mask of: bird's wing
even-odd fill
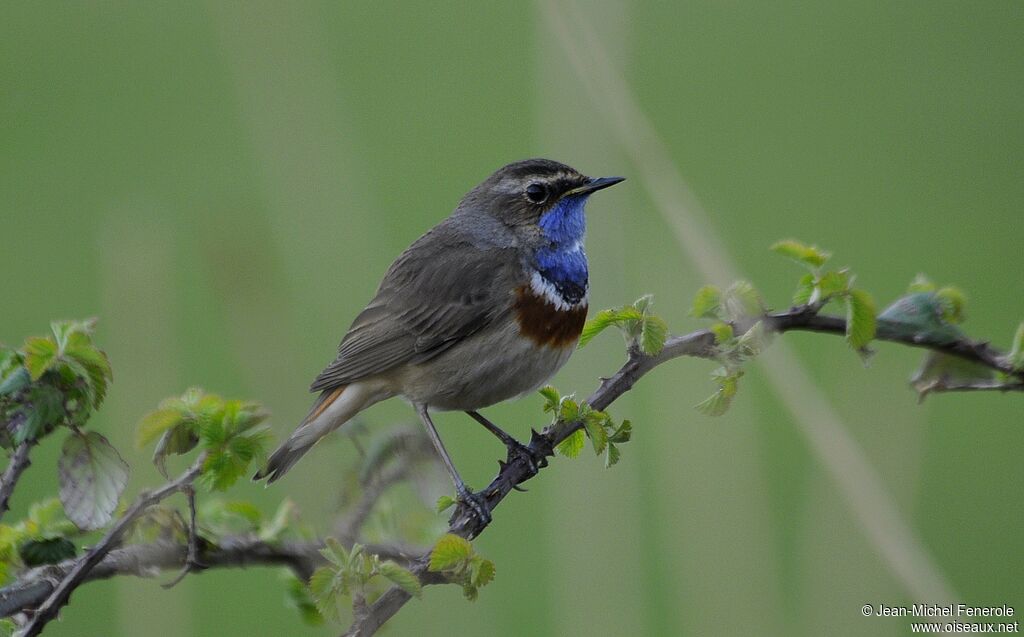
[[[508,275],[520,267],[514,251],[510,249],[479,250],[448,233],[434,231],[423,236],[395,261],[385,276],[374,299],[357,317],[339,346],[338,357],[312,382],[311,391],[321,391],[384,372],[400,364],[425,362],[488,324],[495,318],[509,310],[513,295]]]

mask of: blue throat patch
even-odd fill
[[[588,284],[588,267],[586,255],[582,245],[585,232],[584,207],[588,197],[584,195],[563,198],[551,209],[541,216],[538,224],[550,244],[537,250],[535,254],[535,263],[537,271],[554,286],[564,301],[569,304],[576,304],[586,296]]]

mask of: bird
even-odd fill
[[[511,457],[522,456],[536,473],[536,460],[527,447],[479,413],[480,409],[539,390],[568,360],[578,342],[588,311],[589,271],[583,243],[586,227],[585,206],[591,194],[624,181],[623,177],[591,178],[558,161],[536,158],[506,164],[468,192],[449,216],[422,235],[391,264],[370,303],[358,314],[339,344],[336,358],[314,379],[309,390],[319,394],[305,418],[252,479],[274,483],[320,440],[375,403],[397,396],[411,403],[454,484],[457,497],[486,524],[491,518],[481,495],[470,490],[457,471],[431,419],[431,411],[464,411],[504,443]]]

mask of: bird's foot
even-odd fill
[[[487,526],[492,519],[485,496],[481,493],[473,492],[463,485],[457,491],[457,496],[458,502],[464,505],[473,512],[479,522],[480,528]]]
[[[528,472],[527,479],[531,478],[539,473],[539,469],[547,466],[547,460],[544,456],[533,451],[530,447],[510,438],[505,442],[507,450],[507,462],[511,463],[517,459],[522,461],[526,465]]]

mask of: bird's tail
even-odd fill
[[[378,400],[359,383],[329,389],[322,392],[313,405],[308,415],[285,442],[270,456],[265,467],[254,476],[253,480],[267,479],[268,483],[272,483],[281,477],[310,449],[322,438],[349,420],[356,414]]]

